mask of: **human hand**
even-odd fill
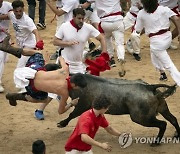
[[[43,50],[44,43],[43,40],[39,40],[36,44],[36,48],[41,49],[39,50]]]
[[[72,100],[71,103],[73,106],[76,106],[79,100],[79,96],[78,98]]]
[[[101,143],[101,148],[109,152],[112,150],[112,146],[107,143],[109,142],[104,142],[106,143]]]
[[[68,44],[70,46],[75,45],[80,43],[77,41],[69,41]]]

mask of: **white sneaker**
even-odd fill
[[[21,89],[20,89],[18,93],[23,93],[27,91],[25,90],[27,89],[23,88]]]
[[[4,92],[4,87],[3,89],[2,85],[0,85],[0,93]]]
[[[133,54],[134,50],[133,52],[132,43],[130,39],[126,42],[126,47],[127,51],[131,54]]]
[[[177,50],[179,48],[175,45],[171,44],[169,47],[169,49]]]

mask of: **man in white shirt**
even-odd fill
[[[101,42],[102,52],[106,52],[106,45],[105,40],[102,34],[96,29],[91,25],[84,22],[85,14],[84,10],[81,8],[77,8],[73,10],[73,18],[72,20],[62,24],[59,28],[55,35],[54,40],[54,45],[56,46],[60,46],[64,48],[64,50],[62,50],[61,55],[69,66],[69,73],[72,74],[81,73],[85,74],[86,70],[85,66],[83,62],[83,53],[85,44],[90,37],[94,37]],[[35,115],[37,119],[41,120],[45,119],[44,118],[43,112],[45,108],[52,99],[52,98],[56,98],[58,96],[52,96],[52,94],[49,94],[49,97],[51,97],[47,103],[43,103],[38,110],[35,111]]]
[[[133,54],[134,58],[138,61],[142,60],[141,59],[140,54],[139,56],[140,52],[140,38],[133,35],[135,34],[133,32],[135,23],[137,16],[137,15],[140,9],[142,9],[142,5],[140,0],[131,0],[131,6],[129,10],[123,20],[125,28],[125,30],[129,30],[127,29],[132,28],[132,32],[131,36],[126,43],[126,48],[128,51],[129,52]]]
[[[0,93],[5,91],[4,90],[4,89],[2,85],[2,77],[4,69],[4,66],[6,61],[8,57],[7,53],[6,53],[2,51],[0,51]],[[7,20],[0,20],[0,42],[2,42],[5,38],[7,36],[6,34],[6,30],[8,33],[9,29],[9,21]],[[5,1],[1,0],[0,3],[0,15],[6,14],[13,9],[12,8],[12,7],[10,2]]]
[[[33,49],[36,48],[42,50],[44,45],[43,41],[41,40],[37,29],[33,21],[29,16],[25,14],[24,9],[24,5],[23,1],[17,0],[16,0],[12,2],[13,11],[11,11],[7,14],[3,15],[0,15],[0,19],[3,20],[9,20],[12,22],[14,30],[15,30],[16,37],[16,41],[19,47],[24,48],[29,48]],[[22,56],[18,61],[17,68],[22,67],[24,67],[29,57],[26,56]]]
[[[180,17],[179,6],[178,7],[179,3],[178,5],[178,0],[158,0],[159,5],[165,6],[170,8],[172,11],[176,13],[178,17]],[[172,32],[172,40],[176,38],[178,35],[178,31],[176,27],[175,27]],[[171,43],[170,47],[168,48],[172,49],[176,49],[179,48]]]
[[[50,8],[55,14],[57,20],[57,24],[56,31],[57,31],[61,24],[65,22],[70,21],[73,17],[73,15],[72,10],[78,7],[79,3],[79,0],[57,0],[56,2],[56,6],[53,5],[51,1],[52,0],[46,0],[47,4]],[[58,55],[59,48],[60,50],[61,48],[62,47],[58,47],[56,52],[51,56],[51,60],[53,60],[57,59]],[[63,21],[61,18],[63,15]]]
[[[114,59],[114,50],[112,40],[112,36],[114,37],[117,54],[118,61],[120,65],[119,75],[122,76],[126,75],[125,74],[124,66],[125,62],[125,58],[124,39],[124,31],[123,16],[122,10],[120,4],[120,0],[106,1],[108,0],[87,0],[87,2],[83,4],[82,8],[87,8],[91,3],[95,2],[95,5],[97,9],[97,12],[98,16],[100,19],[99,29],[101,33],[104,33],[106,40],[107,46],[107,50],[111,59],[110,64],[111,62],[111,67],[117,66],[116,65]]]
[[[145,31],[145,34],[149,36],[150,40],[150,44],[151,58],[153,64],[156,68],[156,69],[160,71],[160,80],[167,80],[167,77],[165,73],[165,68],[169,71],[171,76],[178,86],[180,86],[180,73],[170,58],[166,50],[170,46],[172,39],[172,35],[170,31],[169,32],[170,22],[170,18],[174,22],[179,33],[180,34],[180,27],[179,20],[180,20],[172,10],[167,7],[159,6],[158,1],[156,0],[141,0],[142,3],[144,8],[138,13],[137,20],[135,27],[135,29],[136,33],[140,33],[144,27]],[[180,35],[179,36],[179,44],[180,42]],[[148,5],[151,3],[153,5]]]

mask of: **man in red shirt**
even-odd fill
[[[83,113],[79,118],[76,126],[73,132],[69,138],[65,146],[66,154],[74,154],[79,153],[77,154],[83,153],[90,154],[94,153],[91,151],[92,145],[93,145],[97,146],[109,152],[113,148],[107,142],[101,143],[95,140],[94,139],[95,135],[98,130],[99,126],[103,127],[107,132],[113,135],[118,136],[120,135],[120,132],[119,132],[110,126],[108,122],[104,116],[104,114],[108,109],[111,103],[109,99],[107,99],[104,95],[100,95],[102,96],[97,97],[93,103],[93,108]]]

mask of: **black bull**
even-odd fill
[[[157,84],[151,85],[141,80],[135,80],[133,81],[117,79],[106,79],[89,75],[84,75],[86,79],[87,83],[87,87],[83,89],[79,90],[70,90],[70,97],[73,99],[79,97],[79,101],[74,110],[70,114],[68,118],[59,122],[57,127],[64,127],[68,124],[71,119],[75,118],[80,115],[85,111],[91,108],[93,100],[99,95],[103,94],[111,100],[111,105],[108,110],[106,114],[117,115],[130,114],[132,121],[146,127],[159,127],[159,132],[157,137],[156,144],[161,140],[165,132],[167,123],[165,121],[159,120],[156,117],[157,113],[159,113],[175,127],[177,132],[177,136],[180,137],[180,128],[178,124],[177,120],[170,112],[166,103],[165,98],[171,95],[175,92],[176,86],[169,86],[165,84]],[[162,93],[158,88],[165,87],[165,89]]]

